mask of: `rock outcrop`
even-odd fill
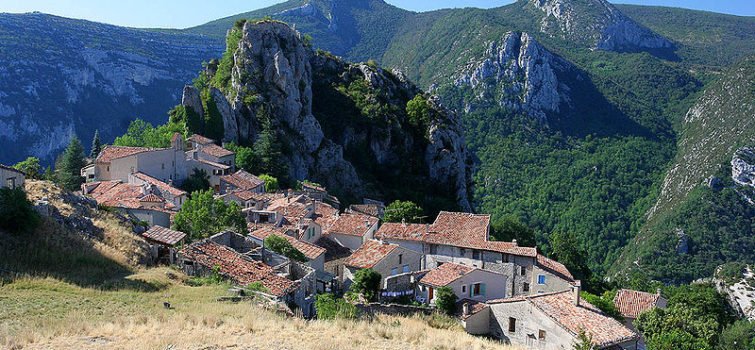
[[[732,178],[737,185],[744,186],[755,188],[755,148],[751,147],[744,147],[737,150],[734,154],[731,161],[731,166]]]
[[[224,140],[251,145],[257,140],[263,127],[272,128],[284,144],[284,161],[291,179],[317,181],[337,193],[353,198],[381,195],[377,189],[386,187],[387,178],[400,175],[403,171],[424,178],[424,182],[444,187],[445,193],[463,209],[471,209],[468,193],[470,189],[470,168],[461,125],[457,117],[447,112],[435,100],[428,101],[433,117],[429,125],[425,125],[421,136],[407,120],[405,109],[408,100],[422,92],[412,84],[382,69],[366,64],[352,64],[322,53],[315,53],[302,39],[302,35],[282,22],[265,21],[255,23],[247,22],[243,26],[238,47],[230,48],[234,54],[229,85],[209,87],[212,98],[223,118]],[[194,91],[186,89],[183,106],[195,108]],[[421,167],[408,169],[406,161],[416,157],[425,164]],[[367,108],[354,108],[362,97],[373,98]],[[379,111],[369,116],[363,115],[372,105]],[[331,104],[343,105],[342,109],[332,108]],[[362,90],[351,90],[358,85]],[[320,106],[316,114],[314,105]]]
[[[569,87],[559,81],[559,72],[570,70],[570,63],[552,54],[527,33],[508,32],[498,41],[491,42],[482,59],[470,63],[455,81],[455,87],[470,87],[473,91],[474,99],[466,102],[465,111],[469,112],[479,105],[496,103],[501,107],[519,112],[524,112],[544,122],[547,121],[547,114],[559,112],[561,104],[570,102],[568,97]]]
[[[674,47],[673,43],[665,38],[640,25],[623,14],[606,0],[577,1],[571,0],[521,0],[527,2],[544,13],[540,23],[541,32],[583,42],[597,49],[612,51],[639,51],[649,49],[670,49]]]

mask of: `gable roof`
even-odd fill
[[[295,248],[301,252],[310,260],[314,260],[327,251],[324,248],[305,242],[299,240],[286,234],[289,228],[281,228],[266,226],[250,233],[251,236],[264,241],[264,239],[271,235],[279,236],[287,240]],[[250,231],[254,224],[249,224]]]
[[[636,339],[640,336],[616,320],[603,314],[598,308],[581,299],[578,305],[574,305],[572,298],[572,291],[566,291],[528,296],[523,296],[505,299],[491,300],[486,303],[490,305],[503,303],[528,302],[570,333],[576,337],[582,329],[591,336],[594,345],[601,348]]]
[[[202,145],[199,149],[200,152],[215,157],[220,158],[235,155],[234,152],[226,149],[213,143],[209,143],[211,144],[206,144]]]
[[[139,199],[140,202],[157,203],[163,203],[166,201],[163,198],[154,194],[150,193],[140,198]]]
[[[389,239],[419,241],[430,244],[446,245],[474,249],[485,250],[521,256],[537,257],[537,250],[533,247],[521,247],[512,242],[493,241],[489,240],[488,233],[490,225],[490,216],[477,214],[454,212],[441,212],[433,224],[429,225],[394,223],[384,223],[374,237],[381,239]]]
[[[377,224],[379,220],[374,217],[362,214],[342,214],[331,223],[330,227],[327,228],[328,233],[342,234],[362,237],[372,227]]]
[[[141,172],[137,172],[131,175],[135,176],[134,177],[157,187],[160,191],[169,193],[176,197],[187,195],[185,191],[179,189],[169,184]]]
[[[344,261],[344,265],[359,268],[372,268],[399,247],[398,245],[386,243],[375,240],[370,240],[366,242],[349,257]]]
[[[143,147],[132,147],[116,146],[106,145],[102,150],[95,160],[98,162],[104,163],[108,163],[113,160],[126,157],[137,154],[146,152],[151,151],[156,149],[147,148]]]
[[[348,207],[351,212],[358,213],[368,215],[376,217],[381,217],[383,212],[384,208],[383,208],[376,204],[353,204]]]
[[[221,245],[208,240],[204,240],[199,242],[192,244],[185,248],[179,253],[188,259],[190,259],[210,269],[218,267],[220,274],[232,280],[234,283],[245,286],[251,283],[260,282],[267,289],[269,293],[280,297],[288,294],[297,288],[299,283],[277,275],[271,267],[260,262],[250,260],[230,248]]]
[[[23,172],[16,169],[10,166],[5,166],[7,165],[0,164],[0,169],[2,169],[13,172],[24,175],[24,173]]]
[[[173,246],[182,240],[186,237],[185,233],[158,226],[154,226],[142,234],[142,236],[150,240],[167,245]]]
[[[443,263],[442,265],[432,269],[420,279],[419,283],[430,285],[436,287],[441,287],[446,286],[465,275],[471,273],[476,268],[453,263]]]
[[[85,193],[94,199],[99,204],[110,207],[132,209],[145,209],[144,203],[157,203],[161,202],[165,203],[164,208],[149,208],[147,209],[164,211],[168,209],[172,209],[175,207],[169,202],[165,202],[165,199],[155,194],[145,194],[142,186],[138,185],[123,183],[117,180],[115,181],[108,181],[89,183],[84,185]],[[163,199],[159,202],[156,197]]]
[[[560,276],[570,281],[574,281],[574,278],[568,269],[562,264],[552,259],[550,259],[538,253],[537,258],[537,265],[542,268]]]
[[[657,294],[648,293],[634,290],[622,289],[617,292],[617,293],[614,299],[614,304],[622,316],[629,318],[636,318],[640,314],[657,306],[657,304],[661,296]]]
[[[196,134],[192,134],[187,140],[187,141],[194,142],[201,145],[214,144],[215,140],[206,137],[201,135]]]
[[[243,170],[239,170],[235,173],[230,175],[221,176],[221,180],[230,184],[240,189],[245,190],[252,190],[264,184],[265,182],[259,178]]]
[[[294,224],[309,215],[311,210],[311,200],[302,194],[294,197],[290,196],[277,199],[269,203],[268,207],[265,209],[268,211],[274,211],[282,216],[290,223]]]

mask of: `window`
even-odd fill
[[[402,273],[409,273],[410,271],[409,265],[403,265],[402,271],[404,272]]]
[[[110,171],[110,167],[108,165],[107,167],[107,171],[109,172]]]
[[[429,246],[430,254],[437,254],[438,246],[433,244],[432,244]]]
[[[472,255],[473,259],[480,260],[481,258],[481,252],[478,250],[473,250],[473,251]]]
[[[462,285],[461,289],[462,293],[462,294],[466,294],[467,290],[467,286],[466,285]]]
[[[539,330],[538,339],[541,341],[545,341],[546,339],[546,331],[544,330]]]
[[[485,296],[486,292],[486,285],[483,283],[474,283],[472,286],[471,295],[469,295],[473,297],[476,296]]]
[[[399,264],[402,264],[403,262],[403,254],[399,254],[398,256],[399,260]]]
[[[7,179],[7,187],[11,189],[15,189],[16,187],[16,181],[15,177],[12,177]]]
[[[466,253],[466,249],[464,248],[459,248],[459,252],[460,256],[464,256]]]
[[[391,275],[394,276],[392,275],[397,275],[398,273],[398,268],[395,267],[391,269]]]
[[[516,319],[511,317],[509,317],[508,330],[511,334],[512,333],[516,332]]]
[[[165,165],[163,162],[161,165],[161,169],[164,170],[165,169]]]
[[[537,283],[541,285],[544,285],[546,282],[546,276],[544,275],[538,275],[537,279]]]
[[[529,283],[523,283],[523,292],[529,292],[530,288]]]
[[[521,266],[519,267],[520,271],[520,275],[524,276],[525,274],[525,270],[523,266]]]

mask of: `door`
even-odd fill
[[[427,302],[430,303],[432,300],[434,296],[434,289],[432,287],[428,287],[428,298]]]

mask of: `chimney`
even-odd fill
[[[518,240],[514,239],[513,238],[512,243],[514,246],[518,246],[517,241]]]
[[[469,316],[470,312],[469,303],[467,302],[466,301],[463,305],[463,309],[462,316]]]
[[[369,220],[365,220],[365,227],[368,229],[371,227],[370,222]]]
[[[402,218],[402,226],[405,227],[406,227],[406,223],[405,218]]]
[[[660,296],[661,294],[661,288],[657,288],[656,293],[656,295]]]
[[[580,302],[581,282],[582,281],[577,280],[572,287],[572,295],[573,303],[575,306],[579,306]]]

